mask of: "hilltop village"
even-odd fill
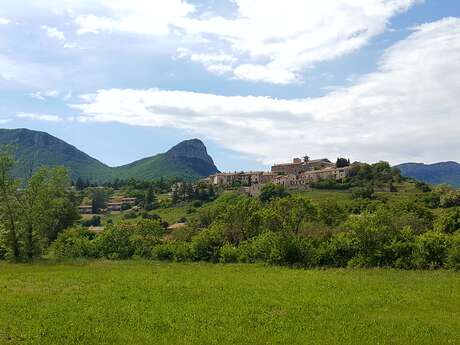
[[[270,172],[262,171],[223,173],[214,174],[206,178],[207,182],[217,186],[228,187],[237,184],[242,186],[250,194],[256,194],[265,183],[272,183],[289,187],[302,187],[314,182],[325,180],[332,180],[339,181],[349,176],[350,164],[347,160],[340,161],[342,164],[333,163],[327,158],[311,160],[307,157],[302,158],[294,158],[291,163],[276,164],[272,166]],[[354,165],[359,163],[352,163]]]

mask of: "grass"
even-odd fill
[[[173,264],[138,261],[115,262],[91,261],[56,264],[12,265],[0,263],[0,344],[244,344],[460,344],[460,275],[454,272],[440,271],[350,270],[299,270],[251,265]]]

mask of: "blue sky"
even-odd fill
[[[7,128],[23,127],[45,131],[65,140],[110,165],[119,165],[166,150],[182,140],[197,137],[203,139],[221,171],[261,169],[275,162],[290,160],[292,156],[330,157],[345,156],[369,162],[387,160],[394,164],[409,161],[433,162],[444,160],[460,160],[460,96],[460,4],[454,0],[333,0],[322,3],[314,0],[209,0],[205,1],[179,0],[16,0],[0,5],[0,126]]]

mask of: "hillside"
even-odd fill
[[[118,167],[111,167],[95,159],[71,145],[47,133],[25,129],[0,129],[0,145],[11,145],[14,151],[17,163],[13,173],[19,177],[27,176],[31,171],[43,166],[66,166],[70,171],[72,179],[80,177],[102,182],[112,180],[116,178],[126,179],[130,178],[143,179],[153,179],[162,177],[169,178],[173,177],[190,180],[196,179],[218,171],[212,159],[207,153],[205,145],[199,139],[187,140],[177,145],[166,153],[160,154],[137,161],[130,164]]]
[[[17,163],[13,173],[20,178],[27,175],[32,171],[42,166],[65,166],[70,170],[72,178],[75,179],[80,176],[86,178],[95,179],[101,176],[107,177],[110,176],[110,167],[95,159],[71,145],[47,133],[25,129],[0,129],[0,145],[12,145]]]
[[[403,176],[409,177],[432,184],[436,184],[447,183],[460,188],[460,164],[455,162],[444,162],[433,164],[428,165],[420,163],[410,163],[402,164],[395,167],[400,169]]]

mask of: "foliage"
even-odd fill
[[[371,186],[366,186],[362,187],[357,187],[352,189],[352,198],[353,200],[366,199],[373,199],[375,195],[374,194],[375,192],[373,187]]]
[[[78,216],[74,199],[69,189],[70,182],[66,170],[62,168],[42,168],[38,170],[26,181],[21,182],[12,177],[11,170],[14,164],[12,156],[7,152],[2,151],[0,155],[0,241],[7,250],[6,256],[13,261],[31,260],[39,256],[48,245],[66,228],[72,225]]]
[[[278,198],[282,198],[287,196],[288,194],[284,186],[271,183],[266,183],[262,188],[260,193],[259,198],[261,202],[265,203]]]
[[[337,158],[336,165],[337,169],[338,168],[346,167],[350,165],[350,159],[342,158]]]
[[[97,249],[93,240],[96,235],[82,228],[71,228],[58,235],[57,239],[50,247],[50,252],[57,258],[93,258],[98,257]]]
[[[417,237],[415,240],[416,249],[415,254],[415,264],[420,268],[429,268],[431,269],[440,268],[444,266],[447,260],[450,247],[450,238],[445,234],[435,231],[429,231]]]
[[[460,230],[460,208],[456,208],[454,209],[450,209],[445,211],[438,216],[436,220],[433,228],[437,231],[446,233],[451,234],[455,232]]]

